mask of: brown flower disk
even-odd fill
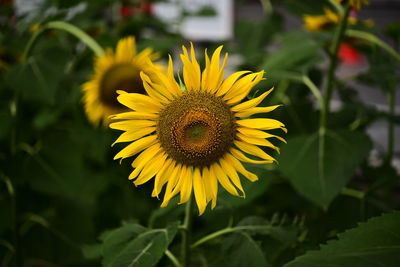
[[[156,128],[161,145],[173,159],[182,164],[197,166],[208,166],[215,162],[226,153],[233,144],[236,134],[236,120],[228,105],[220,98],[208,93],[200,92],[187,92],[166,106],[160,113],[160,118]]]

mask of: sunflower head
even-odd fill
[[[103,56],[96,57],[94,61],[94,74],[88,82],[84,83],[82,87],[84,94],[83,98],[85,106],[85,110],[89,120],[94,124],[98,124],[101,120],[104,124],[108,124],[108,116],[128,109],[122,105],[117,101],[117,90],[123,90],[127,92],[134,93],[145,94],[143,83],[140,76],[140,72],[148,73],[151,65],[150,62],[158,57],[149,47],[137,54],[136,51],[135,37],[128,37],[120,40],[117,45],[115,52],[111,49],[108,49]],[[158,67],[153,65],[152,67]]]
[[[183,82],[185,90],[181,90],[174,77],[173,65],[170,57],[167,73],[154,67],[150,73],[155,79],[142,71],[143,85],[147,95],[135,93],[119,92],[118,101],[132,111],[114,115],[115,122],[110,124],[111,128],[125,131],[114,143],[129,142],[129,144],[116,155],[114,159],[121,159],[137,155],[132,163],[133,171],[129,177],[137,186],[154,178],[154,188],[152,196],[158,197],[164,187],[165,188],[162,206],[166,206],[173,197],[180,194],[180,203],[186,203],[193,191],[200,215],[204,212],[208,202],[213,209],[216,204],[219,184],[232,195],[244,197],[245,193],[242,186],[240,176],[255,182],[259,177],[245,169],[242,163],[265,164],[274,162],[276,160],[258,146],[274,150],[279,149],[268,140],[274,138],[284,141],[281,137],[265,132],[274,129],[287,130],[281,122],[268,118],[248,118],[254,114],[268,113],[279,106],[257,107],[273,89],[269,90],[259,96],[243,102],[253,87],[263,79],[264,71],[253,73],[249,71],[236,72],[224,79],[224,70],[227,60],[226,54],[221,67],[220,62],[221,46],[214,52],[211,59],[205,53],[205,69],[201,70],[195,56],[195,52],[192,45],[190,54],[184,46],[181,56],[183,64]]]
[[[340,22],[341,18],[339,14],[334,12],[328,8],[324,8],[324,14],[320,15],[311,15],[307,14],[303,16],[304,26],[303,24],[304,29],[305,29],[311,32],[320,32],[331,29],[334,26]],[[350,16],[348,19],[348,23],[352,25],[353,25],[357,23],[357,19],[354,17]]]
[[[328,8],[324,8],[324,14],[320,15],[311,15],[307,14],[303,16],[304,25],[302,26],[307,30],[313,32],[319,32],[330,29],[333,26],[338,23],[340,18],[339,15],[333,12],[329,9]]]

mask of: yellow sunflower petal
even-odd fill
[[[169,56],[168,66],[167,75],[168,79],[170,82],[169,81],[170,86],[169,88],[172,94],[177,96],[182,94],[182,92],[179,86],[174,77],[173,62],[173,61],[170,55]]]
[[[205,189],[204,188],[204,183],[202,178],[200,172],[199,168],[195,168],[193,178],[194,182],[193,180],[194,194],[195,198],[199,211],[199,215],[203,214],[207,205]]]
[[[165,74],[161,71],[154,68],[151,72],[151,74],[155,76],[159,80],[158,84],[162,90],[163,91],[159,91],[165,95],[169,93],[171,93],[175,96],[183,95],[179,85],[173,77],[173,71],[171,74],[171,70],[173,70],[172,60],[173,59],[169,58],[168,75]],[[172,78],[171,76],[172,73]]]
[[[244,127],[257,129],[262,130],[281,129],[285,132],[287,132],[287,131],[284,124],[277,120],[272,119],[260,118],[256,118],[254,119],[250,119],[238,120],[237,123],[240,126]]]
[[[133,168],[135,168],[131,174],[130,174],[128,179],[131,180],[136,178],[140,173],[146,164],[156,155],[160,153],[161,153],[160,146],[159,144],[155,144],[146,149],[136,157],[136,158],[131,164]]]
[[[258,73],[251,73],[249,74],[244,76],[237,80],[236,81],[228,90],[226,94],[223,97],[224,100],[227,101],[235,97],[240,93],[247,88],[249,88],[251,85],[253,80],[257,77]]]
[[[163,207],[167,206],[169,202],[175,195],[172,194],[172,192],[177,183],[179,178],[181,174],[181,169],[182,165],[180,164],[179,164],[175,166],[168,181],[166,189],[164,196],[163,203],[162,201],[161,207]],[[175,192],[176,195],[179,192]]]
[[[153,53],[153,49],[151,48],[146,48],[135,56],[135,58],[133,58],[133,62],[139,62],[143,64],[147,64],[147,61],[150,60],[154,60],[159,58],[159,54],[157,53]]]
[[[215,96],[221,96],[225,94],[228,92],[234,83],[242,76],[246,74],[250,73],[250,71],[240,71],[232,74],[225,79],[222,84],[218,89],[215,94],[217,95]]]
[[[272,111],[281,106],[283,105],[273,105],[275,106],[263,107],[256,107],[248,109],[247,111],[239,112],[234,115],[237,117],[248,117],[255,114],[263,113],[267,113]]]
[[[156,175],[154,182],[154,187],[152,193],[152,197],[158,197],[162,188],[167,181],[173,169],[174,163],[173,165],[173,160],[169,158],[169,159],[166,160],[165,163],[162,168]]]
[[[240,87],[239,84],[237,88],[235,83],[234,86],[233,84],[232,91],[236,91],[235,92],[232,98],[228,99],[227,102],[229,105],[233,105],[238,103],[247,96],[254,86],[258,84],[261,80],[263,80],[264,71],[260,71],[262,72],[255,73],[257,74],[255,78],[248,84]]]
[[[270,142],[267,140],[262,138],[250,137],[244,135],[240,133],[237,133],[237,137],[244,142],[255,145],[269,147],[279,152],[279,148],[275,146]]]
[[[158,115],[153,113],[141,112],[129,111],[131,112],[125,112],[117,114],[114,114],[110,116],[110,119],[115,120],[148,120],[146,119],[154,120],[158,119]]]
[[[257,97],[239,104],[233,107],[232,106],[232,111],[237,112],[242,112],[255,107],[261,103],[266,97],[267,96],[272,92],[274,88],[271,88],[271,89],[267,91],[261,95]]]
[[[157,82],[152,82],[151,79],[149,79],[145,81],[144,86],[147,86],[151,88],[155,91],[164,96],[169,100],[175,99],[174,98],[175,96],[167,89],[162,85]],[[168,103],[170,101],[164,101],[164,103]],[[160,102],[162,102],[161,100]]]
[[[147,127],[138,130],[132,131],[127,131],[120,135],[119,138],[111,145],[113,146],[117,143],[134,141],[144,136],[154,132],[156,129],[156,127]]]
[[[226,173],[230,179],[237,189],[239,189],[241,192],[242,197],[245,197],[245,193],[242,186],[240,179],[234,167],[227,162],[224,158],[220,158],[219,162],[222,168]]]
[[[224,159],[240,173],[252,182],[256,181],[258,180],[258,176],[246,170],[239,160],[229,153],[227,153],[224,155]]]
[[[236,189],[232,184],[228,178],[226,174],[223,169],[222,169],[218,163],[215,163],[210,166],[210,169],[212,169],[217,178],[219,183],[231,194],[235,196],[239,196],[239,195]]]
[[[207,203],[213,199],[213,194],[211,189],[211,185],[209,181],[209,172],[208,167],[203,167],[202,170],[202,174],[204,186],[204,188],[206,196]]]
[[[148,95],[152,98],[158,99],[161,103],[168,103],[170,102],[168,98],[165,97],[162,93],[158,91],[154,88],[150,86],[151,81],[149,77],[143,72],[141,72],[140,75],[143,81],[143,85]]]
[[[219,90],[220,87],[223,81],[224,75],[224,70],[226,66],[228,57],[228,53],[226,53],[224,57],[223,63],[221,69],[221,70],[218,75],[216,80],[217,82],[215,85],[214,83],[210,89],[210,92],[213,94],[215,94],[216,91]]]
[[[108,126],[112,129],[120,130],[124,131],[128,131],[137,130],[142,128],[146,128],[154,126],[156,126],[156,121],[148,120],[123,120],[125,121],[120,121],[112,123]]]
[[[157,136],[155,135],[150,135],[152,136],[147,136],[140,139],[130,144],[123,149],[116,155],[115,154],[114,160],[119,158],[123,159],[129,157],[130,157],[138,153],[157,142]]]
[[[114,64],[115,58],[114,60],[114,55],[112,49],[106,49],[104,55],[99,57],[95,58],[94,67],[95,73],[101,73],[107,70],[108,68]]]
[[[117,98],[120,103],[130,108],[139,112],[148,112],[155,113],[159,111],[163,106],[160,102],[146,95],[135,93],[127,93],[125,94],[120,94]]]
[[[189,200],[192,190],[193,183],[192,172],[191,167],[184,166],[184,171],[182,171],[181,181],[182,180],[180,191],[181,191],[180,196],[180,200],[179,204],[181,204],[186,202]]]
[[[265,160],[276,161],[276,160],[261,149],[258,147],[254,145],[244,142],[236,140],[234,143],[238,148],[246,153],[253,155]]]
[[[207,53],[207,49],[205,49],[205,67],[202,73],[201,82],[201,87],[203,91],[208,91],[210,89],[208,83],[208,78],[210,74],[210,61],[209,57]]]
[[[208,184],[209,184],[211,189],[212,197],[211,209],[214,209],[217,204],[218,186],[218,182],[217,175],[214,170],[214,169],[212,166],[212,164],[208,170]]]
[[[276,138],[285,143],[287,142],[282,138],[282,137],[267,133],[263,131],[255,129],[244,127],[237,127],[238,132],[249,137],[262,138]]]
[[[165,153],[161,153],[154,157],[153,156],[153,160],[146,165],[138,177],[134,182],[135,186],[137,186],[145,183],[155,176],[160,170],[164,164],[165,160],[166,160],[167,156]]]
[[[219,46],[214,52],[211,58],[208,75],[208,80],[206,83],[206,88],[212,92],[213,92],[218,88],[223,77],[223,71],[224,65],[222,69],[220,69],[220,54],[223,47],[224,46]]]
[[[270,160],[257,160],[251,159],[246,156],[241,152],[238,150],[234,148],[231,148],[230,150],[231,154],[241,161],[254,164],[262,164],[271,163],[274,161]]]
[[[191,60],[187,51],[186,47],[182,46],[183,54],[180,55],[183,65],[183,76],[187,91],[193,90],[198,91],[200,88],[200,68],[194,55],[194,50],[192,44],[191,55]]]
[[[130,36],[120,40],[117,45],[116,51],[116,55],[115,56],[117,61],[122,62],[129,62],[135,56],[136,52],[136,45],[134,37]]]

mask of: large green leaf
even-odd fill
[[[298,192],[322,208],[327,209],[331,202],[353,175],[355,170],[367,155],[371,147],[371,143],[368,137],[364,133],[345,131],[337,131],[339,132],[326,131],[324,149],[319,150],[319,134],[299,137],[289,140],[287,145],[283,147],[280,159],[280,169]]]
[[[215,266],[221,266],[238,267],[242,266],[255,267],[264,267],[271,266],[267,262],[261,249],[258,243],[248,234],[243,232],[233,234],[224,240],[222,248],[222,253],[223,257],[221,262],[220,262]]]
[[[392,267],[399,266],[400,260],[400,211],[374,218],[354,229],[349,230],[343,233],[338,235],[338,240],[332,241],[325,245],[322,245],[320,251],[311,251],[287,264],[286,267],[311,267],[316,266],[321,267],[325,266],[334,267],[360,267],[379,266]]]
[[[114,230],[105,234],[104,241],[102,246],[103,264],[105,266],[110,266],[115,258],[115,256],[119,253],[127,246],[129,242],[135,239],[138,235],[146,232],[147,230],[146,228],[140,225],[136,224],[128,224]]]
[[[135,224],[133,225],[126,225],[106,235],[103,245],[103,266],[118,267],[137,267],[141,266],[146,267],[155,266],[164,254],[177,231],[177,224],[174,224],[165,229],[158,229],[148,230],[141,226]]]
[[[284,34],[279,41],[279,49],[270,53],[265,57],[264,62],[261,66],[261,68],[267,71],[269,75],[283,77],[285,75],[281,74],[289,71],[300,71],[302,72],[306,70],[322,59],[318,51],[323,47],[323,40],[310,33],[302,31],[295,31]]]

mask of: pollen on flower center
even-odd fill
[[[176,123],[173,128],[173,136],[175,145],[180,148],[187,153],[191,154],[195,153],[200,154],[198,153],[206,154],[210,152],[215,144],[217,144],[220,137],[220,126],[218,122],[214,116],[205,110],[201,109],[194,109],[184,114],[181,120]]]
[[[120,107],[122,106],[117,100],[118,94],[115,92],[118,90],[122,90],[131,93],[140,93],[144,94],[145,92],[139,73],[139,70],[130,64],[126,64],[122,63],[114,66],[107,71],[100,82],[100,97],[101,101],[111,106]]]
[[[190,92],[184,94],[169,104],[161,111],[157,129],[159,139],[162,146],[170,156],[179,162],[186,165],[201,166],[208,166],[215,162],[227,152],[232,145],[236,134],[236,123],[235,118],[228,105],[219,98],[208,93],[200,92]]]

